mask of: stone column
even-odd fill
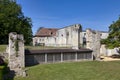
[[[72,49],[79,49],[80,45],[80,33],[82,30],[82,28],[80,24],[74,24],[76,25],[72,25],[74,26],[70,28],[72,28],[72,33],[71,31],[72,35],[72,40],[71,45],[72,43]]]
[[[100,45],[101,47],[100,40],[101,40],[100,36],[100,32],[98,31],[96,31],[95,38],[95,43],[93,44],[95,44],[94,48],[95,48],[96,59],[99,60],[100,60]]]
[[[25,66],[25,62],[24,57],[25,59],[24,54],[24,40],[23,35],[18,35],[17,33],[13,32],[9,34],[9,59],[8,57],[9,61],[9,64],[8,65],[11,71],[14,71],[16,76],[25,76],[26,75],[24,70]]]
[[[100,32],[98,31],[94,31],[90,29],[87,29],[86,32],[86,48],[93,50],[93,51],[92,55],[93,53],[93,58],[97,60],[101,59],[100,58]]]

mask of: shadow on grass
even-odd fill
[[[0,80],[14,80],[15,72],[14,71],[10,71],[10,69],[8,68],[6,63],[0,66]]]

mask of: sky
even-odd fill
[[[25,16],[30,17],[32,20],[33,25],[32,30],[34,35],[39,27],[54,28],[63,28],[63,27],[75,24],[81,24],[84,31],[86,28],[90,28],[94,30],[104,31],[108,31],[109,29],[110,24],[111,24],[119,18],[120,14],[120,0],[16,0],[19,5],[21,5],[22,9],[22,13],[23,12]]]

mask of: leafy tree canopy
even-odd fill
[[[8,42],[8,34],[11,32],[17,32],[18,34],[22,34],[24,35],[25,43],[26,44],[30,44],[30,43],[32,40],[32,28],[31,30],[32,26],[32,23],[31,18],[29,18],[23,15],[22,10],[20,9],[22,9],[20,5],[15,2],[17,1],[13,0],[0,0],[0,44],[7,44]]]
[[[107,39],[101,40],[102,45],[103,44],[106,44],[108,48],[120,47],[120,17],[118,20],[113,22],[109,27],[109,35]]]

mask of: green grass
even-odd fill
[[[66,49],[64,48],[71,48],[69,47],[59,47],[47,46],[25,46],[25,49],[33,50],[46,49],[64,49],[62,48]]]
[[[0,52],[4,52],[6,49],[7,45],[0,45]]]
[[[0,65],[0,80],[3,80],[3,77],[7,72],[8,74],[7,69],[7,64],[3,64],[5,65]]]
[[[35,50],[44,49],[54,49],[67,48],[71,48],[69,47],[56,47],[48,46],[50,47],[42,46],[25,46],[25,49]],[[4,52],[6,49],[7,45],[0,45],[0,52]]]
[[[3,76],[3,72],[4,66],[0,66],[0,80],[2,80]]]
[[[79,62],[65,63],[49,64],[44,64],[30,67],[26,68],[30,70],[27,71],[28,75],[28,76],[24,78],[20,77],[17,77],[13,80],[120,80],[120,61],[108,62],[101,62],[93,61],[90,61],[86,62]]]

